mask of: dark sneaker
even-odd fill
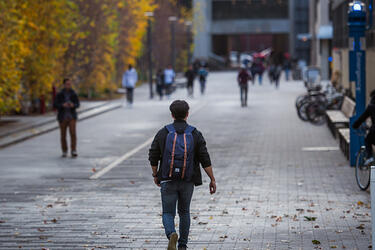
[[[78,155],[77,151],[72,151],[71,153],[72,157],[77,157]]]
[[[62,155],[63,158],[66,158],[67,156],[67,152],[63,152]]]
[[[169,242],[167,250],[177,250],[176,246],[178,238],[178,237],[177,233],[173,232],[173,234],[172,232],[169,238]]]

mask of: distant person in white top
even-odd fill
[[[164,81],[166,92],[167,98],[169,99],[172,92],[172,88],[175,78],[175,74],[174,70],[173,70],[171,65],[169,65],[167,69],[164,70]]]
[[[132,106],[133,102],[134,88],[138,79],[137,71],[135,70],[131,64],[130,64],[127,71],[123,74],[122,85],[126,90],[126,97],[129,108],[130,107]]]

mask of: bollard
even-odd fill
[[[375,245],[375,166],[371,166],[370,180],[370,184],[371,202],[371,208],[372,226],[372,246],[374,249]]]

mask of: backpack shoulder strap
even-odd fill
[[[170,124],[164,127],[169,131],[167,132],[172,133],[176,132],[176,131],[173,124]]]
[[[188,125],[185,130],[185,133],[192,133],[196,128],[192,126]]]

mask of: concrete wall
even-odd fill
[[[349,49],[338,49],[333,52],[333,71],[337,70],[341,72],[341,82],[342,86],[346,89],[350,89],[349,76],[349,55],[348,57]],[[375,65],[375,49],[367,49],[366,54],[366,101],[368,104],[369,100],[370,92],[375,89],[375,71],[373,65]],[[355,97],[355,89],[353,84],[352,86],[352,92]]]
[[[194,41],[194,49],[193,58],[208,58],[211,51],[211,21],[212,11],[211,9],[212,5],[211,0],[193,0],[194,19],[193,23]]]
[[[347,49],[337,49],[333,51],[333,72],[338,71],[339,71],[341,75],[340,82],[343,88],[348,89],[350,88],[349,77],[349,60],[348,56],[349,50]],[[354,93],[354,88],[353,90],[353,95]]]

